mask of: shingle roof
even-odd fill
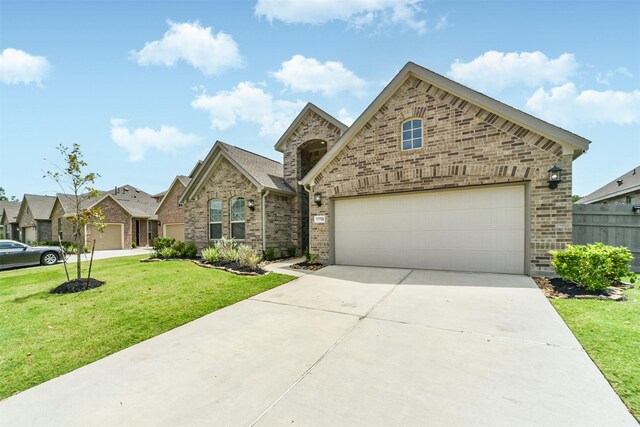
[[[285,183],[283,176],[283,165],[279,162],[231,145],[218,141],[219,146],[223,150],[241,167],[263,187],[286,192],[291,192],[295,191]]]
[[[32,215],[35,220],[49,220],[51,212],[56,199],[56,196],[49,196],[37,195],[25,194],[24,198],[30,210]]]
[[[588,204],[612,198],[621,196],[625,194],[640,190],[640,165],[620,177],[615,179],[609,183],[582,198],[576,203],[581,204]]]
[[[124,185],[110,191],[108,195],[114,198],[135,217],[140,217],[156,219],[155,211],[158,205],[157,200],[151,195],[130,185]],[[107,194],[103,194],[105,197]]]
[[[62,193],[57,193],[56,196],[59,200],[65,214],[73,214],[75,210],[75,198],[73,195]],[[101,196],[97,197],[88,197],[85,195],[81,195],[82,199],[80,205],[82,209],[86,208],[94,204],[101,199],[106,192],[100,192]]]
[[[17,201],[0,201],[0,219],[2,218],[3,212],[6,214],[9,223],[17,222],[17,216],[19,212],[21,202]]]

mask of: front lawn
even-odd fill
[[[616,302],[596,300],[556,299],[550,301],[574,333],[580,342],[636,418],[640,418],[640,291],[637,287],[625,292],[629,299],[627,302]]]
[[[170,262],[140,263],[141,256],[94,261],[92,277],[108,282],[103,287],[79,293],[59,295],[49,294],[48,291],[66,280],[63,266],[0,272],[0,399],[71,371],[96,360],[207,314],[287,282],[294,277],[274,274],[258,277],[243,277],[213,269],[201,268],[190,262]]]

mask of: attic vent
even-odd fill
[[[616,181],[619,187],[620,186],[623,184],[623,180],[621,179],[620,179]]]

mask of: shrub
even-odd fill
[[[205,261],[213,263],[217,262],[219,259],[219,254],[216,248],[214,247],[208,247],[202,251],[202,257]]]
[[[134,242],[133,241],[131,246],[133,250],[134,249],[137,247],[137,244]]]
[[[584,245],[568,245],[564,251],[549,251],[553,258],[552,264],[559,275],[566,281],[572,282],[590,291],[602,291],[625,276],[631,276],[635,282],[635,276],[630,270],[629,262],[634,258],[626,247],[612,247],[599,242],[594,244]]]
[[[307,247],[304,252],[304,254],[306,262],[311,264],[316,262],[320,255],[311,253]]]
[[[265,259],[271,261],[276,259],[277,257],[276,253],[276,249],[273,247],[267,247],[265,251]]]
[[[296,256],[297,248],[294,246],[287,248],[287,256],[290,258],[292,258]]]
[[[174,258],[178,257],[178,255],[176,251],[171,247],[163,247],[158,253],[159,256],[166,259],[170,258]]]
[[[153,242],[153,248],[155,252],[159,252],[164,248],[166,248],[170,247],[175,243],[175,239],[170,237],[156,237]]]
[[[184,254],[186,258],[194,258],[197,256],[197,252],[198,250],[196,244],[193,242],[187,242],[185,248]]]
[[[251,247],[251,246],[244,244],[238,246],[237,250],[238,254],[238,263],[242,265],[247,267],[256,268],[261,259],[260,253]]]
[[[233,238],[228,239],[223,237],[216,242],[214,246],[218,252],[219,256],[222,260],[228,261],[237,262],[237,252],[236,248],[237,244]]]
[[[175,252],[177,258],[185,258],[186,249],[186,245],[185,242],[179,241],[175,241],[171,247]]]

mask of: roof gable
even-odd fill
[[[9,223],[17,222],[17,216],[20,210],[21,202],[17,201],[0,201],[0,222],[4,222],[6,216]]]
[[[296,194],[285,182],[283,176],[283,168],[281,163],[237,147],[217,141],[201,165],[197,169],[195,176],[191,179],[179,201],[191,199],[202,188],[217,166],[221,158],[225,158],[228,161],[246,177],[260,191],[265,189],[286,194]]]
[[[307,104],[294,120],[277,142],[275,146],[276,151],[284,152],[284,147],[287,141],[304,120],[309,112],[313,112],[328,122],[332,124],[341,130],[343,134],[348,128],[348,126],[344,124],[337,119],[318,107],[311,103],[307,103]]]
[[[576,203],[581,204],[589,204],[615,197],[618,197],[636,191],[640,191],[640,165],[620,177],[615,179],[607,184],[601,187],[593,192],[582,198]]]
[[[588,149],[590,141],[507,105],[409,61],[403,68],[348,129],[327,153],[309,172],[301,181],[301,184],[306,185],[310,183],[360,131],[368,122],[409,78],[414,77],[455,96],[488,112],[501,117],[519,126],[558,143],[566,150],[573,154],[575,158]]]
[[[19,223],[24,213],[25,209],[28,207],[34,220],[48,220],[50,217],[56,197],[52,196],[25,194],[19,210],[17,218]]]
[[[168,196],[176,185],[182,185],[183,191],[188,185],[191,180],[191,178],[182,175],[178,175],[173,181],[169,187],[164,193],[164,196],[158,205],[154,213],[157,215],[164,203]]]

